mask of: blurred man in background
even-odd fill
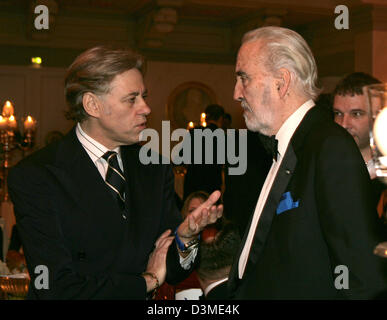
[[[364,86],[381,83],[379,80],[366,73],[360,72],[355,72],[344,77],[337,85],[334,91],[334,101],[333,106],[334,120],[351,134],[359,148],[365,162],[372,181],[372,187],[375,197],[375,201],[378,211],[379,217],[385,218],[384,202],[386,201],[383,196],[387,186],[377,178],[373,161],[371,157],[370,141],[369,130],[370,132],[369,120],[369,112],[366,97],[363,92]]]

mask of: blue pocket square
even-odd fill
[[[290,192],[288,191],[281,196],[280,202],[277,208],[276,213],[276,214],[280,214],[291,209],[296,208],[299,206],[299,200],[295,202],[293,200]]]

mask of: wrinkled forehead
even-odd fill
[[[119,74],[114,77],[110,84],[112,88],[117,87],[124,88],[129,89],[127,88],[132,88],[143,87],[144,85],[144,81],[142,73],[137,69],[136,68],[132,68],[132,69],[127,70],[122,73]]]
[[[240,71],[237,69],[244,68],[248,65],[252,65],[256,66],[260,65],[264,57],[264,44],[263,40],[251,40],[253,41],[249,41],[242,44],[238,52],[236,66],[236,71]]]

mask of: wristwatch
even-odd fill
[[[185,244],[186,243],[182,242],[177,233],[177,228],[174,234],[175,234],[175,239],[178,247],[181,252],[188,252],[198,247],[200,239],[200,233],[198,237],[192,240]]]

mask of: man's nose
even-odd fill
[[[344,114],[341,122],[341,126],[348,130],[349,129],[350,129],[352,124],[351,121],[350,116],[345,114]]]
[[[151,109],[148,105],[144,99],[144,102],[140,112],[141,114],[146,116],[150,114],[151,113]]]
[[[233,99],[237,101],[241,101],[243,98],[242,93],[241,86],[238,80],[235,85],[234,90]]]

